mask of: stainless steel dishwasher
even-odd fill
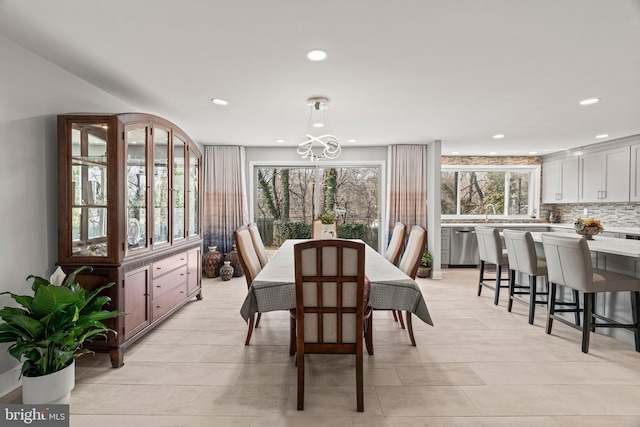
[[[451,232],[451,237],[450,258],[449,267],[476,267],[479,262],[479,258],[476,234],[474,227],[452,227]]]

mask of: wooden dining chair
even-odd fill
[[[420,226],[416,225],[411,227],[407,244],[399,264],[399,269],[409,276],[412,280],[416,278],[416,274],[426,247],[427,235],[427,230]],[[415,338],[413,333],[411,313],[407,310],[406,315],[406,326],[408,331],[412,346],[416,346]],[[398,312],[399,317],[401,317],[402,313]]]
[[[239,260],[244,271],[248,287],[250,287],[253,281],[262,268],[261,264],[255,249],[251,233],[248,226],[240,226],[234,233],[234,237]],[[257,313],[249,319],[247,336],[245,341],[245,345],[249,344],[253,330],[259,324],[261,313]]]
[[[401,254],[404,247],[406,236],[406,225],[401,222],[396,222],[394,226],[390,240],[386,251],[384,257],[390,262],[395,265],[397,265]]]
[[[248,226],[252,239],[253,245],[260,262],[261,267],[264,268],[268,261],[268,256],[262,239],[257,225],[256,223],[249,223]]]
[[[388,261],[395,265],[397,265],[403,250],[406,238],[406,225],[401,222],[396,222],[393,229],[390,241],[384,256]],[[405,328],[404,322],[402,316],[398,316],[399,312],[392,310],[392,313],[395,321],[399,321],[403,330]]]
[[[554,319],[574,328],[582,330],[582,352],[587,353],[589,349],[590,333],[599,327],[610,328],[625,328],[633,331],[635,339],[635,349],[640,353],[640,279],[616,272],[594,269],[589,248],[585,239],[563,235],[559,233],[546,233],[541,235],[547,264],[550,289],[549,305],[547,315],[546,333],[550,335]],[[630,292],[631,301],[632,323],[624,324],[595,313],[595,300],[596,294],[605,292]],[[582,292],[584,296],[583,308],[556,310],[556,302],[555,297],[557,284]],[[583,313],[582,327],[576,325],[557,315],[555,311],[564,312],[578,311]]]
[[[305,364],[305,354],[355,354],[357,411],[364,412],[363,365],[363,336],[365,304],[364,299],[365,269],[365,244],[358,242],[336,239],[312,240],[294,245],[294,253],[296,296],[296,313],[295,317],[296,335],[296,357],[298,377],[297,410],[304,410]]]

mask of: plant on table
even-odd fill
[[[333,224],[335,221],[335,215],[334,211],[328,211],[322,214],[321,214],[319,218],[322,224]]]

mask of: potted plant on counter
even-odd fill
[[[432,261],[432,255],[426,248],[421,258],[421,262],[418,268],[416,275],[421,278],[425,278],[429,277],[431,269]]]
[[[107,338],[109,332],[116,333],[100,321],[122,315],[119,310],[108,311],[102,309],[111,299],[107,296],[98,296],[101,291],[112,286],[112,282],[89,292],[76,282],[76,275],[89,267],[85,266],[77,269],[67,277],[61,285],[57,285],[44,278],[31,275],[26,280],[33,279],[32,289],[34,295],[18,295],[8,292],[1,293],[8,294],[23,308],[9,307],[0,308],[0,317],[5,323],[0,324],[0,342],[13,343],[8,350],[9,354],[22,362],[23,403],[38,404],[67,403],[75,383],[75,358],[90,351],[84,348],[84,344],[97,337]]]

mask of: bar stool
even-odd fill
[[[503,266],[508,266],[508,258],[506,250],[503,250],[501,240],[498,229],[486,227],[475,227],[478,243],[478,247],[480,262],[480,271],[478,291],[480,297],[483,286],[495,291],[494,305],[498,305],[500,288],[508,288],[509,277],[506,277],[507,285],[501,285]],[[486,263],[494,264],[496,267],[496,274],[495,278],[485,278],[484,276]],[[484,282],[486,281],[495,282],[495,287]]]
[[[511,312],[514,300],[529,306],[529,324],[533,324],[534,320],[536,304],[542,304],[547,305],[549,292],[537,293],[537,277],[542,276],[547,276],[547,266],[545,261],[537,258],[534,241],[530,232],[526,232],[506,229],[502,232],[507,249],[510,277],[508,311]],[[524,286],[520,284],[516,284],[516,271],[528,276],[529,282],[529,286]],[[527,294],[531,295],[528,301],[515,296]],[[536,295],[546,295],[547,299],[543,300],[538,300]]]
[[[574,309],[583,312],[582,333],[582,351],[587,354],[589,347],[590,332],[598,327],[633,329],[634,334],[636,351],[640,352],[640,318],[639,314],[640,300],[640,279],[626,275],[604,270],[593,269],[591,257],[586,239],[559,235],[562,233],[543,233],[542,238],[547,264],[550,287],[549,306],[547,318],[546,333],[550,335],[554,319],[577,329],[581,328],[569,322],[565,319],[555,315],[555,301],[556,285],[563,285],[584,293],[584,310]],[[600,292],[626,292],[631,292],[631,304],[633,324],[623,324],[598,314],[594,312],[596,294]]]

